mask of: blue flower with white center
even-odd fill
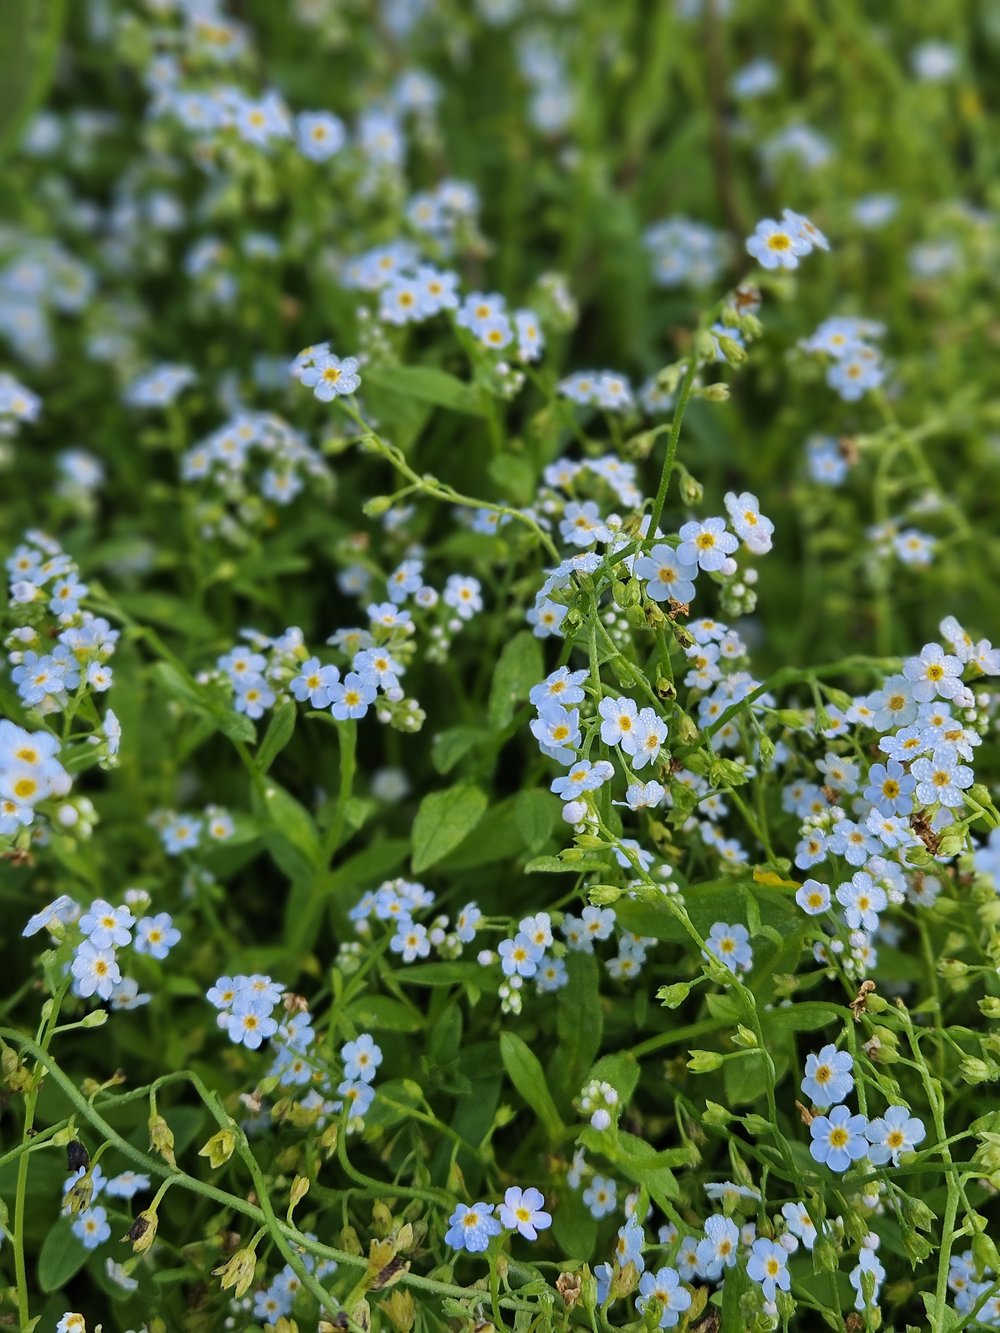
[[[360,387],[361,379],[358,373],[359,363],[355,358],[347,357],[342,360],[327,352],[316,357],[314,364],[302,370],[299,380],[302,385],[313,390],[316,398],[323,402],[329,402],[337,397],[353,394]]]
[[[790,1286],[790,1275],[787,1268],[788,1254],[778,1242],[759,1237],[753,1243],[750,1257],[747,1264],[747,1274],[751,1280],[759,1284],[765,1301],[774,1301],[777,1290],[788,1291]]]
[[[660,1310],[658,1328],[671,1328],[678,1325],[680,1314],[690,1308],[692,1301],[691,1294],[682,1286],[679,1271],[670,1267],[663,1267],[656,1271],[643,1273],[639,1282],[639,1294],[636,1298],[636,1309],[642,1314],[652,1300],[657,1302]]]
[[[802,1093],[817,1107],[827,1107],[844,1101],[854,1088],[853,1069],[853,1059],[849,1052],[839,1051],[831,1043],[822,1048],[818,1054],[810,1053],[806,1058],[805,1075],[800,1085]]]
[[[502,970],[506,976],[515,976],[530,977],[534,975],[544,954],[544,949],[533,941],[529,935],[519,931],[515,938],[502,940],[498,947]]]
[[[699,1277],[715,1282],[722,1274],[724,1268],[732,1267],[736,1263],[739,1241],[739,1229],[731,1219],[721,1215],[712,1215],[705,1220],[705,1238],[699,1242],[696,1253]]]
[[[148,954],[158,960],[164,959],[172,948],[180,941],[181,933],[173,924],[172,917],[166,912],[144,917],[139,921],[136,929],[135,946],[137,952]]]
[[[551,1215],[544,1210],[544,1197],[538,1189],[531,1187],[525,1189],[515,1186],[506,1189],[503,1203],[500,1207],[500,1222],[504,1228],[517,1232],[527,1240],[536,1240],[538,1231],[551,1227]]]
[[[903,665],[903,675],[911,684],[914,699],[921,703],[936,698],[951,699],[961,692],[964,664],[958,656],[946,653],[940,644],[931,643],[924,646],[919,656],[906,659]]]
[[[110,1239],[111,1229],[104,1206],[97,1206],[88,1209],[77,1215],[72,1224],[72,1232],[83,1244],[86,1250],[91,1250]]]
[[[907,774],[898,760],[889,759],[886,764],[873,764],[868,773],[868,785],[864,791],[864,798],[884,814],[888,815],[909,813],[912,806],[912,795],[917,782],[911,775]]]
[[[150,1178],[146,1175],[127,1170],[108,1180],[106,1186],[106,1192],[110,1197],[126,1199],[131,1199],[138,1193],[149,1190],[150,1186]]]
[[[400,954],[404,963],[412,963],[419,957],[427,957],[431,951],[426,927],[409,919],[399,920],[397,932],[390,940],[390,948],[392,952]]]
[[[73,992],[84,999],[96,995],[101,1000],[110,1000],[115,984],[122,979],[113,948],[97,949],[90,940],[84,940],[78,947],[71,964],[71,970],[74,980]]]
[[[103,899],[97,899],[91,905],[89,911],[80,918],[80,929],[95,947],[100,950],[127,946],[131,941],[132,937],[130,929],[135,923],[135,918],[127,906],[114,907]]]
[[[553,672],[542,682],[532,688],[529,694],[529,702],[538,709],[547,704],[554,703],[563,706],[582,702],[586,696],[581,686],[590,674],[587,668],[572,672],[564,665]]]
[[[781,1211],[789,1232],[801,1241],[805,1249],[811,1251],[815,1243],[817,1230],[804,1203],[788,1203],[783,1205]]]
[[[677,550],[669,545],[656,544],[648,554],[637,557],[633,566],[633,576],[646,581],[646,594],[653,600],[659,602],[670,600],[686,604],[692,602],[696,591],[694,581],[699,571],[697,562],[679,558]]]
[[[347,674],[342,682],[332,685],[329,689],[330,706],[333,717],[339,720],[362,719],[377,696],[377,684],[372,676],[352,671]]]
[[[867,872],[859,871],[853,875],[851,881],[840,884],[836,891],[836,898],[843,908],[846,923],[851,930],[862,929],[871,933],[878,928],[879,914],[887,905],[887,896],[885,892]]]
[[[595,1174],[590,1184],[583,1194],[583,1201],[594,1218],[598,1220],[614,1210],[617,1203],[617,1189],[616,1182],[612,1179]]]
[[[576,759],[575,749],[580,743],[579,710],[566,710],[557,704],[546,704],[539,711],[538,717],[530,723],[530,728],[544,754],[564,764],[572,764]]]
[[[727,531],[725,520],[720,517],[711,517],[701,522],[693,521],[684,524],[679,531],[680,542],[675,553],[677,560],[689,564],[695,564],[707,572],[724,571],[735,566],[731,559],[739,544],[737,538]]]
[[[367,1083],[373,1082],[378,1067],[382,1061],[382,1052],[370,1034],[364,1033],[354,1040],[346,1043],[342,1048],[340,1053],[344,1068],[345,1077],[350,1080],[360,1080]]]
[[[733,973],[749,971],[752,966],[752,951],[749,941],[749,934],[746,927],[740,924],[731,925],[720,922],[715,922],[706,941],[707,950]]]
[[[336,1100],[333,1107],[337,1110],[347,1107],[349,1120],[361,1120],[370,1108],[375,1096],[375,1090],[370,1083],[360,1080],[345,1079],[338,1086],[337,1090],[340,1095],[340,1100]]]
[[[289,687],[294,698],[301,702],[308,701],[313,708],[322,709],[329,705],[331,698],[331,689],[339,682],[340,672],[335,665],[323,665],[317,657],[311,657],[304,662],[299,673],[290,683]]]
[[[922,757],[915,760],[911,768],[911,773],[916,782],[916,796],[918,801],[926,805],[940,804],[950,809],[961,808],[964,804],[963,791],[974,783],[974,771],[966,765],[957,763],[953,752],[938,750],[930,757]]]
[[[449,1228],[445,1235],[445,1243],[457,1250],[464,1250],[470,1253],[478,1253],[486,1250],[492,1237],[501,1233],[502,1229],[501,1223],[493,1216],[493,1206],[484,1202],[478,1202],[469,1206],[459,1205],[449,1218]]]
[[[866,1127],[865,1132],[870,1144],[869,1155],[874,1165],[882,1165],[889,1161],[895,1166],[899,1166],[899,1155],[903,1152],[911,1152],[926,1138],[926,1129],[920,1118],[910,1116],[908,1108],[898,1105],[888,1107],[883,1116],[870,1121]]]
[[[455,932],[458,938],[463,944],[472,942],[475,937],[477,925],[482,917],[482,912],[476,903],[470,902],[463,907],[457,915],[455,921]]]
[[[224,1016],[224,1023],[230,1040],[251,1050],[257,1050],[264,1040],[274,1035],[279,1025],[271,1015],[271,1005],[266,1001],[244,992],[237,995],[230,1012]]]
[[[595,765],[587,760],[580,760],[572,766],[566,774],[553,780],[549,789],[565,801],[575,800],[583,793],[599,789],[610,778],[614,776],[613,766],[607,761],[598,761]]]
[[[831,900],[831,892],[829,886],[814,879],[809,878],[798,889],[795,896],[796,902],[807,915],[813,916],[822,914],[829,909]]]
[[[866,1135],[867,1122],[865,1116],[852,1113],[846,1105],[839,1105],[832,1108],[828,1115],[817,1116],[810,1124],[811,1143],[810,1152],[814,1160],[835,1172],[842,1173],[868,1153],[869,1145]]]

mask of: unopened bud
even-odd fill
[[[293,1210],[309,1191],[311,1182],[308,1177],[301,1175],[296,1175],[293,1180],[289,1194],[289,1208]]]
[[[687,1067],[692,1073],[700,1074],[713,1072],[721,1068],[723,1061],[722,1055],[718,1053],[702,1050],[689,1051],[689,1058],[687,1062]]]
[[[148,1124],[150,1141],[150,1148],[156,1152],[166,1160],[169,1165],[176,1166],[176,1161],[174,1153],[174,1136],[163,1116],[155,1113],[150,1116]]]

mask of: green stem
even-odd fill
[[[677,451],[683,418],[689,401],[698,367],[698,357],[693,350],[679,390],[658,488],[651,512],[648,534],[650,541],[654,538],[664,508],[673,466]]]

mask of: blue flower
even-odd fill
[[[871,875],[862,870],[853,875],[851,880],[838,886],[835,896],[843,908],[846,922],[849,928],[853,930],[862,929],[871,932],[877,929],[879,924],[879,914],[887,905],[887,896],[883,889],[874,882]]]
[[[940,804],[948,808],[958,808],[964,805],[963,791],[972,785],[974,778],[973,770],[966,765],[959,764],[951,752],[936,750],[931,758],[921,757],[914,761],[911,768],[912,775],[916,782],[916,794],[918,801],[926,805]]]
[[[801,1091],[817,1107],[827,1107],[844,1101],[854,1088],[853,1059],[848,1051],[838,1051],[834,1045],[828,1044],[822,1048],[818,1054],[812,1053],[806,1057],[805,1076],[801,1083]]]
[[[829,886],[809,877],[800,887],[797,891],[795,897],[797,903],[807,915],[813,916],[821,914],[829,909],[831,898],[831,892]]]
[[[878,810],[887,815],[909,813],[912,806],[911,796],[916,785],[915,779],[904,771],[901,762],[890,758],[886,764],[874,764],[868,771],[868,785],[863,794],[865,799],[871,802]]]
[[[636,1308],[642,1314],[651,1300],[657,1301],[660,1307],[659,1328],[670,1328],[676,1326],[679,1321],[679,1315],[690,1307],[692,1302],[691,1294],[680,1283],[680,1275],[676,1269],[664,1266],[655,1272],[645,1272],[639,1280],[639,1294],[636,1299]]]
[[[790,1275],[787,1268],[788,1254],[778,1242],[759,1237],[753,1243],[747,1266],[747,1275],[761,1286],[763,1296],[766,1301],[774,1301],[778,1289],[788,1292],[790,1285]]]
[[[502,1227],[500,1223],[493,1215],[493,1205],[478,1201],[470,1206],[459,1205],[449,1218],[449,1228],[445,1236],[445,1243],[455,1249],[475,1253],[481,1252],[487,1249],[492,1237],[501,1233]]]
[[[684,524],[679,531],[680,543],[675,552],[676,559],[680,562],[697,565],[706,572],[723,571],[736,566],[730,558],[739,546],[738,539],[726,530],[725,520],[720,517],[713,517],[701,522],[693,521]]]
[[[332,715],[339,720],[356,719],[364,718],[369,706],[377,698],[377,686],[373,677],[349,671],[342,682],[329,686],[329,693]]]
[[[810,1129],[811,1139],[810,1152],[814,1160],[829,1167],[833,1172],[842,1173],[868,1153],[869,1145],[866,1136],[867,1120],[862,1114],[852,1114],[847,1105],[839,1105],[832,1108],[828,1115],[818,1116],[811,1122]]]
[[[111,1229],[107,1219],[106,1211],[101,1205],[86,1210],[77,1215],[72,1224],[72,1233],[80,1239],[87,1250],[91,1250],[110,1239]]]
[[[157,960],[165,959],[170,949],[179,942],[181,935],[180,931],[174,927],[171,916],[166,912],[140,919],[136,928],[135,947],[138,953],[147,953]]]
[[[732,1267],[736,1262],[739,1240],[739,1229],[731,1219],[721,1215],[712,1215],[705,1220],[705,1238],[698,1243],[696,1251],[699,1276],[714,1281],[720,1277],[724,1268]]]
[[[340,673],[337,667],[332,665],[322,665],[317,657],[311,657],[303,663],[299,674],[290,683],[291,694],[300,702],[308,700],[312,707],[319,709],[327,707],[331,701],[331,689],[339,682]]]
[[[463,907],[456,917],[455,924],[455,932],[459,940],[463,943],[470,943],[475,937],[477,924],[482,917],[481,909],[473,901]]]
[[[870,1143],[869,1156],[874,1164],[881,1165],[891,1160],[893,1166],[899,1166],[899,1153],[912,1151],[926,1136],[926,1128],[919,1118],[911,1117],[908,1108],[898,1105],[888,1107],[883,1116],[870,1121],[864,1130]]]
[[[378,1067],[382,1061],[382,1052],[370,1034],[364,1033],[354,1040],[346,1043],[341,1050],[341,1056],[344,1066],[345,1077],[350,1080],[359,1079],[364,1082],[369,1083],[373,1081]]]
[[[617,1187],[614,1180],[595,1174],[590,1184],[583,1194],[583,1201],[595,1219],[600,1219],[615,1209],[617,1201]]]
[[[507,976],[515,976],[530,977],[534,975],[545,951],[524,932],[518,932],[514,938],[502,940],[498,947],[503,972]]]
[[[659,602],[670,600],[686,604],[692,601],[696,592],[694,580],[699,572],[697,562],[679,558],[678,551],[669,545],[657,544],[646,554],[638,557],[634,562],[633,573],[637,578],[646,580],[646,594],[653,600]]]
[[[79,924],[82,932],[96,948],[100,950],[127,946],[132,938],[130,928],[135,922],[134,916],[127,906],[114,907],[103,899],[97,899],[92,903],[88,912],[81,917]]]
[[[809,253],[813,247],[811,242],[799,228],[787,222],[778,222],[772,219],[765,219],[757,224],[754,234],[746,240],[746,251],[766,269],[771,270],[780,268],[793,269],[798,268],[799,258]]]
[[[749,941],[749,934],[746,927],[740,924],[730,925],[717,921],[712,927],[706,942],[707,949],[732,972],[747,971],[752,967],[752,951]]]
[[[543,1209],[544,1197],[538,1189],[531,1187],[525,1190],[513,1185],[506,1190],[503,1203],[500,1207],[500,1220],[504,1228],[516,1231],[526,1239],[533,1240],[537,1239],[537,1232],[551,1226],[551,1215]]]
[[[360,387],[361,379],[357,373],[359,362],[354,358],[349,357],[342,360],[328,353],[317,357],[313,365],[303,369],[299,377],[301,383],[306,387],[313,388],[316,398],[324,402],[332,401],[335,397],[353,394]]]

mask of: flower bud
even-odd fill
[[[687,1062],[687,1067],[692,1073],[700,1074],[713,1072],[721,1068],[723,1061],[722,1055],[718,1053],[702,1050],[689,1051],[689,1058]]]
[[[156,1152],[166,1160],[169,1165],[176,1166],[176,1159],[174,1153],[174,1136],[163,1116],[155,1113],[150,1116],[148,1124],[150,1140],[150,1148]]]

